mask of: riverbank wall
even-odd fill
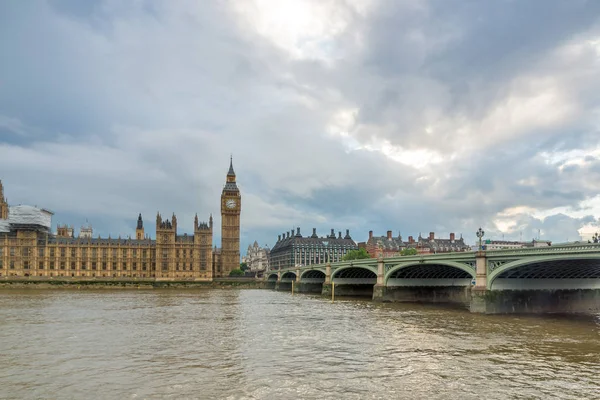
[[[42,280],[26,279],[6,279],[0,281],[0,290],[5,289],[204,289],[220,288],[227,289],[239,288],[250,289],[261,289],[265,288],[265,282],[261,280],[257,280],[253,278],[218,278],[211,281],[157,281],[153,279],[74,279],[46,279]]]

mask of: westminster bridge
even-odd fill
[[[318,292],[329,296],[334,285],[335,295],[350,296],[357,295],[370,296],[377,301],[450,303],[462,304],[473,312],[492,313],[521,312],[575,312],[600,313],[600,243],[502,250],[435,254],[357,260],[297,267],[271,271],[265,277],[267,286],[279,290],[293,290],[297,292]]]

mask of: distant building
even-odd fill
[[[392,257],[399,256],[404,249],[412,248],[416,249],[419,254],[425,254],[469,251],[470,247],[466,245],[462,237],[456,239],[455,234],[451,232],[448,239],[436,238],[434,232],[430,232],[429,236],[424,238],[420,234],[416,241],[413,236],[409,236],[407,241],[403,241],[401,234],[396,237],[392,237],[392,231],[387,231],[387,236],[374,236],[373,231],[369,231],[369,239],[365,244],[365,248],[371,257]]]
[[[193,223],[193,234],[178,234],[178,222],[174,212],[171,218],[163,218],[159,212],[156,217],[156,237],[153,241],[145,233],[142,215],[138,215],[134,239],[93,237],[93,231],[90,225],[82,227],[78,237],[74,236],[73,227],[65,225],[58,226],[56,234],[51,233],[52,212],[35,207],[23,205],[9,206],[0,180],[0,278],[8,277],[65,278],[85,278],[169,280],[210,280],[223,276],[227,276],[232,269],[239,268],[239,244],[241,197],[231,159],[221,197],[221,229],[222,247],[213,249],[213,220],[211,215],[208,222],[200,222],[196,214]]]
[[[526,247],[526,242],[515,241],[493,240],[486,240],[482,242],[485,250],[493,250],[510,249],[514,249]],[[475,248],[479,247],[476,243]]]
[[[499,250],[512,249],[524,248],[539,247],[544,247],[551,246],[552,241],[543,241],[534,239],[530,242],[515,241],[495,240],[491,240],[489,239],[482,242],[483,249],[487,251]],[[479,244],[477,244],[474,247],[476,250]]]
[[[373,231],[369,231],[369,238],[364,247],[371,257],[394,257],[400,255],[401,251],[407,248],[407,243],[403,242],[402,237],[400,234],[396,237],[392,237],[392,231],[387,231],[387,236],[373,236]]]
[[[342,238],[342,231],[338,232],[337,238],[333,228],[328,236],[318,237],[315,227],[311,236],[302,237],[299,227],[296,232],[292,231],[279,235],[276,243],[270,251],[269,260],[269,265],[271,270],[331,262],[341,261],[345,254],[349,251],[358,249],[357,245],[352,239],[347,229],[346,235]]]
[[[57,227],[57,231],[56,235],[59,237],[68,238],[74,238],[74,230],[72,226],[69,226],[65,224],[66,225],[58,225]]]
[[[552,241],[540,240],[533,239],[532,242],[527,243],[526,247],[547,247],[552,245]]]
[[[270,250],[266,245],[264,248],[259,246],[256,240],[253,245],[249,245],[247,251],[247,255],[242,258],[242,262],[246,263],[250,271],[264,271],[269,269],[269,256]]]
[[[93,236],[93,229],[91,225],[89,224],[86,226],[81,226],[80,229],[79,238],[92,238]]]

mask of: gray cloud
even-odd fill
[[[87,217],[103,235],[132,232],[138,211],[143,213],[150,230],[157,210],[168,216],[175,211],[184,230],[190,232],[194,213],[206,220],[211,212],[218,218],[219,196],[231,152],[244,196],[242,247],[254,241],[272,244],[278,233],[299,225],[305,234],[313,225],[321,232],[350,228],[355,239],[364,240],[369,229],[402,231],[404,236],[433,230],[443,235],[462,232],[470,241],[481,224],[491,236],[503,234],[493,221],[511,221],[505,237],[527,239],[540,228],[544,237],[556,240],[575,239],[579,227],[597,222],[600,210],[583,204],[600,192],[599,140],[597,119],[600,78],[597,68],[599,50],[589,43],[600,37],[598,4],[580,1],[470,3],[441,1],[419,2],[378,2],[365,14],[343,0],[328,3],[347,25],[322,46],[331,59],[293,57],[236,13],[231,2],[213,3],[147,1],[128,3],[109,1],[80,2],[57,0],[0,3],[0,50],[7,61],[0,64],[0,170],[11,202],[42,204],[56,211],[55,222],[83,223]],[[527,209],[545,211],[559,208],[588,212],[588,216],[558,214],[535,218]],[[400,151],[394,159],[384,154],[385,145]],[[340,114],[354,116],[340,125],[336,121]]]

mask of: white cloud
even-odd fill
[[[194,1],[131,3],[103,0],[87,14],[22,1],[6,6],[7,23],[0,27],[0,36],[18,38],[0,45],[7,61],[0,65],[0,74],[12,78],[0,84],[0,167],[8,196],[18,202],[45,203],[60,215],[90,216],[120,230],[141,210],[147,220],[157,211],[178,213],[181,221],[191,221],[194,213],[218,215],[218,198],[231,152],[244,196],[243,231],[247,241],[271,242],[277,234],[297,224],[306,232],[311,227],[378,231],[401,230],[407,235],[430,230],[474,232],[479,225],[489,225],[488,233],[530,237],[537,228],[562,240],[600,217],[597,160],[600,156],[598,91],[599,85],[597,33],[586,19],[589,11],[576,18],[559,20],[560,39],[548,34],[543,22],[509,4],[505,15],[492,15],[485,3],[462,8],[452,3],[360,1],[253,1],[200,4]],[[515,13],[531,21],[520,42],[507,41],[486,31]]]

